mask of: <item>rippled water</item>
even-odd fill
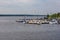
[[[0,17],[0,40],[60,40],[60,25],[58,24],[50,25],[52,24],[42,24],[40,25],[28,24],[19,23],[15,22],[17,18],[18,19],[21,17]]]

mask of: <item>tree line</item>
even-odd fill
[[[56,13],[49,15],[48,13],[47,18],[49,19],[53,19],[54,18],[55,19],[60,18],[60,13]]]

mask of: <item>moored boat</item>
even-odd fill
[[[21,22],[22,23],[26,21],[22,20],[16,20],[16,22]]]
[[[50,21],[49,20],[49,24],[58,24],[58,21],[54,19]]]

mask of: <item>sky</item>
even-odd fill
[[[60,12],[60,0],[0,0],[0,14],[33,14],[37,15],[35,14],[42,15],[47,14],[51,14],[55,13]]]

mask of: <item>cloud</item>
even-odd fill
[[[11,4],[30,4],[34,3],[34,0],[0,0],[0,5]]]
[[[16,2],[26,3],[30,3],[34,0],[16,0]]]
[[[45,14],[49,13],[60,12],[60,0],[0,0],[0,13],[16,13],[20,14],[18,13],[25,14],[23,13],[28,14]],[[36,10],[38,12],[35,13],[32,11]]]
[[[37,9],[29,9],[29,8],[28,9],[25,9],[23,8],[23,9],[18,9],[18,8],[0,8],[0,12],[1,14],[36,14],[41,11]],[[29,9],[29,10],[28,9]]]

